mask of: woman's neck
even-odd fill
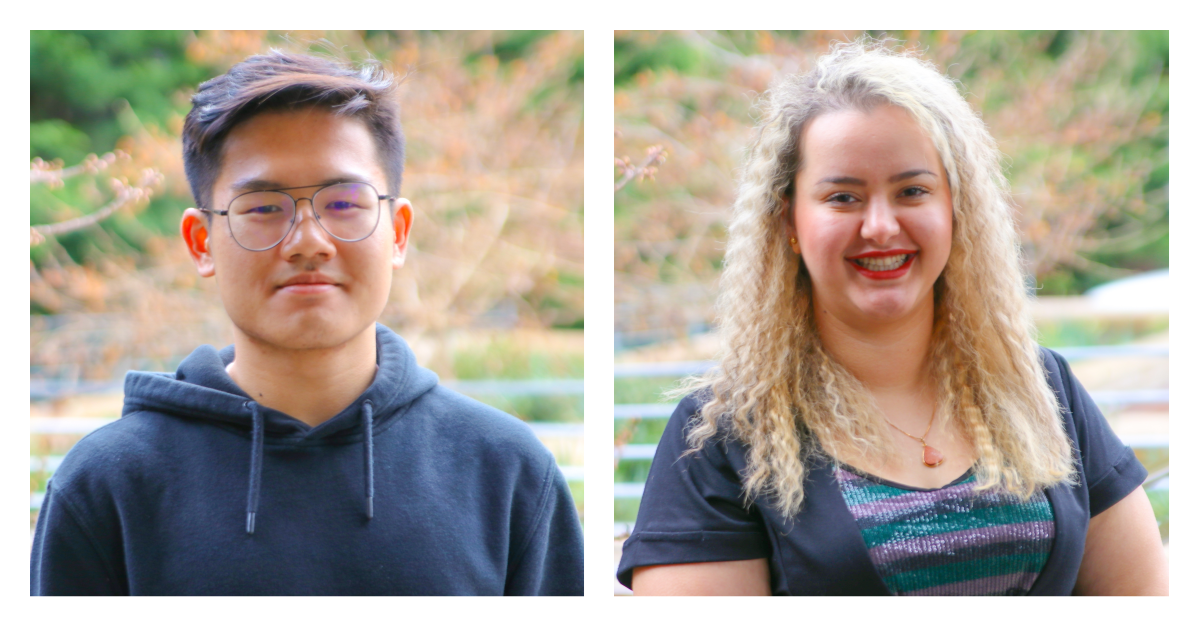
[[[927,359],[932,338],[934,311],[932,297],[904,317],[898,320],[866,325],[842,320],[814,303],[815,323],[824,349],[835,361],[851,373],[878,397],[893,394],[928,393],[930,382]]]

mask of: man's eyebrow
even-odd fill
[[[231,184],[230,188],[235,194],[252,191],[290,189],[295,189],[301,187],[321,187],[340,183],[361,182],[367,180],[361,176],[349,175],[339,175],[322,181],[302,186],[287,186],[280,182],[272,180],[259,178],[252,178],[236,181]]]
[[[867,182],[858,178],[847,176],[832,176],[823,178],[816,183],[820,184],[829,183],[837,185],[852,185],[865,186]],[[889,177],[888,183],[893,183],[918,176],[924,174],[935,176],[933,172],[923,169],[914,169],[897,174]]]

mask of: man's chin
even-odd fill
[[[294,314],[270,323],[255,321],[246,325],[235,325],[246,339],[257,346],[304,351],[311,349],[333,348],[339,345],[344,345],[352,334],[344,322],[328,321],[325,317],[315,316],[307,316],[302,313],[298,316]]]

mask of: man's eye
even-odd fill
[[[356,205],[349,201],[334,201],[325,205],[325,210],[346,210],[355,209]]]
[[[254,214],[261,215],[281,212],[282,208],[276,205],[263,205],[248,208],[242,213],[246,214]]]

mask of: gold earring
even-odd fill
[[[789,242],[792,246],[795,246],[797,243],[797,241],[795,237],[793,236],[794,237],[790,237]]]

